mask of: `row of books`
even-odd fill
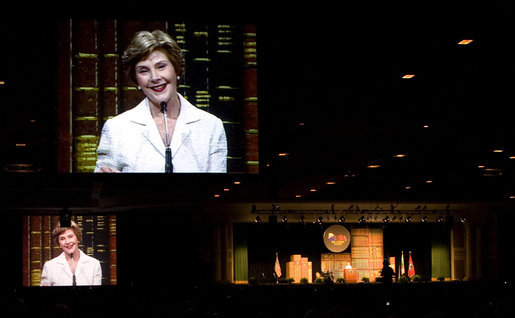
[[[312,262],[306,257],[302,257],[301,254],[295,254],[290,256],[290,262],[286,262],[286,278],[293,278],[293,283],[300,283],[302,278],[306,278],[310,284],[313,280],[312,267]]]

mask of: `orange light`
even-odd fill
[[[495,153],[502,153],[503,151],[503,149],[496,149],[492,151]]]
[[[223,190],[224,192],[228,192],[231,190],[228,188],[224,188]]]
[[[285,157],[289,155],[288,153],[278,153],[278,156],[281,157]]]
[[[239,185],[242,183],[239,181],[234,181],[233,184],[235,185]]]
[[[311,191],[309,192],[315,192],[318,190],[313,188],[309,190]]]
[[[337,183],[333,181],[329,181],[325,183],[327,184],[325,185],[334,185]]]
[[[215,193],[214,198],[219,198],[220,196],[220,194],[216,194]]]
[[[407,156],[406,154],[397,154],[393,156],[396,158],[403,158]]]
[[[407,74],[403,76],[402,75],[402,79],[410,79],[415,77],[415,75],[413,74]]]
[[[376,169],[374,168],[379,168],[382,166],[378,164],[374,164],[376,165],[371,165],[367,166],[367,168]]]
[[[474,41],[470,39],[467,39],[463,40],[457,43],[460,45],[467,45],[473,42]]]
[[[303,195],[298,194],[294,197],[299,198],[303,197],[301,196]]]

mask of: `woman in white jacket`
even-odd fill
[[[98,260],[83,253],[78,247],[80,241],[82,237],[82,232],[79,226],[75,222],[71,221],[71,227],[62,227],[59,225],[52,231],[52,241],[60,247],[64,251],[60,255],[45,263],[42,271],[41,280],[41,286],[69,286],[92,285],[101,285],[102,273],[100,263]]]
[[[226,172],[227,142],[222,120],[213,115],[197,108],[190,103],[177,92],[177,84],[183,71],[184,61],[180,47],[169,35],[158,30],[152,32],[141,31],[136,34],[122,56],[127,75],[147,97],[135,107],[111,119],[107,120],[103,128],[97,152],[97,160],[95,172],[165,172],[165,164],[168,151],[172,172]]]

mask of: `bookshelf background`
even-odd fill
[[[123,51],[136,31],[161,29],[171,34],[183,50],[186,62],[185,72],[177,90],[193,104],[221,118],[228,138],[228,172],[241,173],[259,173],[259,146],[257,74],[257,32],[255,25],[245,24],[197,23],[161,20],[157,21],[102,19],[71,19],[61,21],[59,26],[58,101],[58,172],[93,172],[96,160],[96,151],[104,121],[137,105],[144,97],[133,84],[125,79],[121,65]]]
[[[52,230],[59,222],[59,215],[23,215],[22,239],[23,247],[23,286],[40,286],[42,268],[45,262],[61,254],[62,250],[52,242],[51,235]],[[75,215],[74,219],[82,230],[82,240],[79,244],[79,248],[86,254],[99,260],[102,268],[102,285],[117,285],[117,263],[116,216],[112,215],[101,215],[97,216],[87,215]]]

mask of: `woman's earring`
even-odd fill
[[[177,80],[179,81],[181,77],[179,76],[177,76]]]
[[[143,90],[142,89],[138,84],[137,89],[139,91]]]

